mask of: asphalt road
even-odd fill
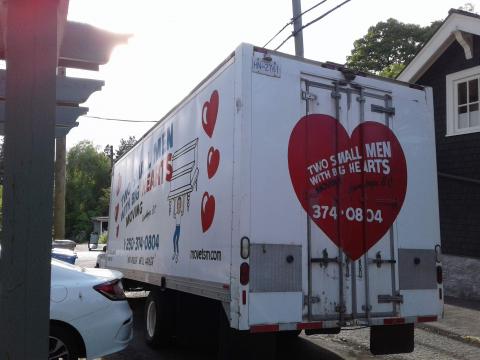
[[[369,351],[369,329],[347,330],[337,335],[316,335],[307,337],[302,334],[297,340],[286,342],[277,342],[272,348],[270,359],[334,360],[375,359],[416,360],[476,360],[480,359],[480,341],[471,341],[466,337],[453,337],[446,332],[423,326],[415,328],[415,351],[410,354],[403,354],[373,357]],[[198,344],[188,346],[184,344],[161,350],[155,350],[148,347],[143,340],[143,331],[142,327],[145,297],[138,294],[131,294],[128,299],[134,314],[134,338],[127,348],[121,352],[104,357],[102,360],[145,360],[149,359],[168,360],[215,359],[215,350]],[[95,266],[97,255],[101,252],[87,251],[85,246],[78,246],[76,250],[79,257],[77,264],[91,267]],[[480,322],[480,315],[478,319],[471,319],[471,321]],[[263,344],[254,344],[251,346],[260,346]]]
[[[129,302],[134,313],[134,339],[130,345],[122,352],[104,357],[105,360],[145,360],[149,359],[170,360],[186,360],[215,359],[216,353],[216,349],[211,349],[197,344],[190,346],[183,344],[160,350],[155,350],[148,347],[144,342],[143,331],[141,327],[143,315],[144,302],[145,298],[130,298]],[[300,338],[294,341],[286,343],[277,343],[276,354],[271,352],[271,359],[277,359],[328,360],[340,360],[344,358],[303,338]],[[259,346],[262,344],[256,344],[253,346]]]
[[[439,334],[429,328],[415,328],[415,352],[408,354],[402,354],[383,356],[372,356],[369,351],[369,329],[364,329],[349,331],[343,331],[337,335],[315,335],[307,337],[303,334],[296,340],[284,343],[277,342],[276,351],[271,352],[271,359],[286,360],[286,359],[319,360],[388,359],[397,360],[476,360],[480,359],[480,344],[470,342],[466,340],[452,338],[443,334]],[[124,351],[102,358],[106,360],[145,360],[149,359],[170,360],[215,359],[215,351],[197,345],[193,348],[183,345],[160,350],[155,350],[148,347],[143,340],[143,331],[141,327],[143,316],[144,298],[130,298],[129,301],[134,313],[134,340]]]

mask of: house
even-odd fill
[[[452,296],[480,300],[480,109],[480,15],[458,10],[450,10],[448,16],[432,37],[396,79],[432,87],[433,91],[438,178],[441,238],[443,257],[445,294]]]

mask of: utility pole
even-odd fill
[[[111,165],[111,170],[113,173],[114,157],[114,150],[112,145],[110,145],[109,148],[110,151],[109,154]]]
[[[61,30],[65,24],[68,1],[60,0],[11,0],[2,2],[2,15],[7,17],[3,32],[6,49],[7,71],[6,79],[5,170],[3,201],[3,232],[0,265],[0,359],[30,360],[29,359],[48,359],[49,310],[50,304],[50,265],[51,257],[54,154],[56,94],[56,72],[58,60],[59,43],[63,35]]]
[[[303,37],[303,33],[301,29],[302,28],[301,7],[301,0],[292,0],[293,17],[294,21],[293,26],[294,24],[294,30],[293,35],[294,33],[295,47],[295,55],[303,58],[304,56]]]
[[[55,174],[54,179],[55,183],[54,187],[55,191],[54,202],[54,239],[65,239],[65,205],[66,183],[66,135],[64,135],[56,138],[55,157]],[[58,76],[66,77],[66,67],[58,67]]]

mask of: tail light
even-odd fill
[[[97,291],[109,299],[113,301],[125,300],[126,298],[120,278],[114,280],[99,284],[93,287]]]
[[[242,259],[248,259],[250,252],[250,242],[249,238],[245,237],[242,237],[241,239],[240,254]]]
[[[249,282],[249,264],[245,262],[241,264],[240,269],[240,281],[241,285],[247,285]]]
[[[442,284],[443,280],[443,275],[442,268],[441,266],[437,266],[436,268],[437,282],[438,284]]]

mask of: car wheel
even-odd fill
[[[148,345],[155,348],[159,347],[163,347],[169,344],[173,333],[174,321],[174,309],[172,305],[171,296],[167,291],[152,290],[148,296],[145,305],[144,328],[146,341]]]
[[[75,335],[66,327],[60,326],[56,324],[51,324],[50,328],[49,343],[49,360],[77,360],[80,355],[79,344],[77,339]]]

